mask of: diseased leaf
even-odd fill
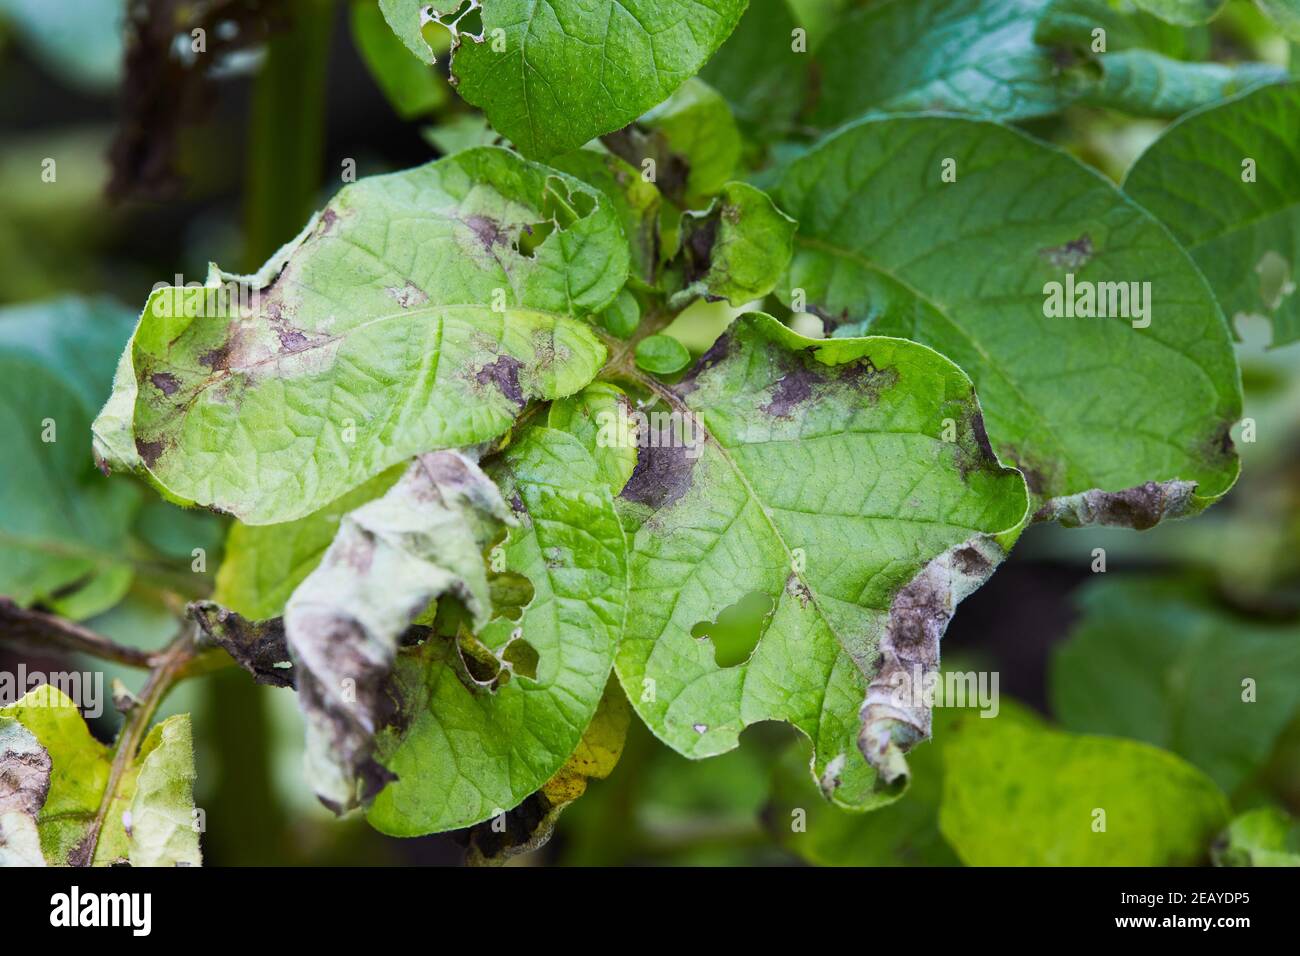
[[[129,844],[128,858],[132,866],[149,866],[200,865],[199,833],[193,818],[194,804],[192,789],[195,776],[191,725],[188,715],[178,715],[155,725],[141,746],[130,806],[130,823],[127,829]]]
[[[1112,738],[1069,734],[1046,727],[1039,720],[1004,703],[997,718],[968,717],[949,729],[940,742],[944,763],[944,784],[940,817],[941,831],[965,864],[975,866],[1190,866],[1207,859],[1212,838],[1227,823],[1228,802],[1210,779],[1180,758],[1144,743]]]
[[[691,208],[706,204],[733,176],[741,157],[741,138],[728,105],[719,93],[699,79],[691,78],[663,103],[649,111],[634,124],[604,138],[605,144],[639,172],[651,174],[660,191],[682,207]]]
[[[41,853],[48,865],[102,866],[126,861],[135,866],[200,865],[199,834],[193,827],[192,783],[194,775],[189,716],[180,714],[154,726],[134,758],[127,762],[116,784],[100,831],[95,826],[112,770],[113,753],[90,734],[74,702],[54,686],[43,684],[0,712],[0,734],[13,719],[35,739],[47,758],[48,784],[37,817]],[[26,787],[28,801],[37,792]]]
[[[530,0],[493,0],[480,8],[475,1],[459,15],[481,14],[481,33],[467,33],[452,15],[462,5],[449,2],[430,3],[413,0],[381,0],[381,8],[396,33],[418,57],[433,63],[432,52],[419,33],[425,7],[453,32],[452,73],[463,99],[483,109],[495,129],[514,143],[527,157],[543,159],[577,148],[598,135],[619,129],[666,98],[698,70],[737,25],[747,0],[556,0],[540,5]]]
[[[112,397],[95,424],[95,452],[113,466],[140,468],[169,497],[231,512],[247,524],[275,524],[310,514],[393,465],[427,450],[474,445],[503,434],[528,401],[573,394],[593,378],[604,359],[604,347],[578,317],[598,312],[611,302],[627,278],[627,246],[609,203],[593,188],[498,148],[478,148],[406,172],[363,180],[344,188],[310,224],[254,277],[232,277],[214,270],[205,289],[155,291],[120,363]],[[238,299],[257,293],[250,310]]]
[[[48,791],[38,816],[41,850],[49,865],[87,864],[91,856],[82,845],[96,817],[109,777],[111,762],[109,750],[92,737],[74,703],[63,692],[44,683],[13,704],[0,710],[0,718],[12,717],[34,736],[49,757],[51,767]]]
[[[707,210],[701,213],[687,213],[682,220],[682,251],[687,286],[673,298],[675,303],[695,295],[725,299],[737,307],[761,298],[773,290],[790,263],[796,229],[796,222],[779,210],[765,193],[745,183],[730,182]]]
[[[129,528],[141,500],[139,489],[127,481],[108,481],[96,472],[87,445],[91,419],[111,380],[111,357],[129,336],[132,315],[107,299],[68,298],[0,310],[0,444],[5,448],[5,463],[0,484],[0,592],[25,606],[40,601],[66,617],[84,618],[108,609],[120,599],[133,579],[126,551]]]
[[[826,129],[874,110],[894,112],[924,110],[979,114],[1005,119],[1017,119],[1052,114],[1070,102],[1074,94],[1061,80],[1048,50],[1033,43],[1034,24],[1046,6],[1047,0],[889,0],[847,13],[817,50],[822,93],[811,115],[813,122]]]
[[[493,610],[483,553],[513,519],[496,486],[469,457],[450,451],[420,455],[391,490],[343,517],[335,537],[318,566],[296,587],[285,608],[284,623],[300,708],[307,724],[307,776],[320,800],[338,813],[368,801],[391,776],[373,763],[373,737],[382,717],[386,682],[393,667],[400,635],[436,600],[448,594],[462,601],[476,631],[487,623]]]
[[[33,734],[14,718],[0,716],[0,867],[19,866],[45,867],[38,828],[38,815],[47,798],[50,786],[51,764],[49,755]]]
[[[1215,864],[1220,866],[1283,867],[1300,867],[1300,824],[1278,808],[1264,807],[1246,812],[1233,819],[1226,832],[1214,847],[1213,856]]]
[[[142,743],[135,760],[127,766],[119,781],[94,849],[94,865],[112,865],[128,861],[133,866],[200,866],[202,861],[194,815],[193,784],[195,777],[191,726],[189,715],[176,715],[155,725]]]
[[[472,865],[499,865],[511,858],[537,849],[548,842],[563,810],[584,794],[591,779],[605,779],[613,771],[621,756],[631,717],[631,708],[616,679],[611,676],[597,709],[577,748],[561,768],[539,791],[505,814],[501,824],[494,827],[496,819],[471,827],[468,860]]]
[[[579,179],[598,189],[606,196],[617,215],[627,239],[631,264],[631,277],[649,286],[656,285],[661,256],[660,217],[662,200],[658,189],[643,178],[641,171],[609,152],[595,149],[579,149],[552,160],[554,167]]]
[[[937,349],[960,365],[975,381],[994,449],[1022,470],[1035,496],[1039,519],[1149,527],[1163,518],[1195,513],[1231,488],[1239,468],[1228,431],[1242,413],[1238,373],[1226,322],[1195,265],[1159,223],[1094,172],[1057,150],[996,124],[956,118],[896,117],[865,120],[845,127],[789,166],[773,197],[799,224],[791,268],[778,293],[793,304],[796,290],[827,325],[908,337]],[[1088,301],[1097,317],[1065,317],[1066,299],[1086,315]]]
[[[529,579],[534,595],[517,619],[496,615],[476,634],[479,662],[498,669],[495,677],[470,673],[461,642],[433,637],[399,655],[392,686],[399,713],[378,738],[378,761],[397,778],[380,793],[367,813],[372,826],[390,835],[412,835],[470,826],[515,807],[553,778],[573,753],[595,713],[607,681],[624,620],[627,595],[626,545],[603,469],[578,438],[552,428],[530,425],[488,469],[518,520],[500,547],[504,572]]]
[[[643,442],[634,474],[619,498],[631,544],[631,604],[616,670],[635,708],[657,736],[686,756],[703,757],[732,750],[745,726],[768,719],[790,721],[815,743],[814,773],[829,799],[856,808],[889,801],[898,792],[877,781],[868,759],[888,782],[906,773],[901,751],[930,730],[928,709],[898,703],[895,686],[937,666],[939,638],[958,601],[988,578],[1024,519],[1027,497],[1020,475],[999,465],[984,441],[981,416],[969,381],[955,365],[928,349],[898,339],[808,340],[762,314],[742,317],[678,385],[654,387],[671,412],[686,420],[680,441]],[[753,592],[770,608],[745,663],[719,667],[710,641],[692,635]],[[953,441],[941,439],[947,421]]]
[[[405,465],[398,465],[383,472],[316,512],[285,524],[254,526],[237,523],[232,525],[225,547],[225,555],[217,574],[213,601],[247,618],[256,620],[281,615],[287,600],[296,588],[319,563],[336,534],[340,522],[346,514],[387,491],[405,471]]]
[[[1300,627],[1254,622],[1213,608],[1189,586],[1177,581],[1116,578],[1089,586],[1081,601],[1084,615],[1068,642],[1058,647],[1049,676],[1053,709],[1066,729],[1140,739],[1171,751],[1201,768],[1230,795],[1267,760],[1281,732],[1300,709]]]
[[[1275,346],[1300,340],[1300,297],[1294,293],[1300,273],[1300,156],[1294,146],[1300,138],[1300,83],[1266,86],[1189,115],[1170,127],[1140,158],[1126,177],[1124,190],[1166,224],[1201,267],[1228,316],[1263,315],[1273,322]]]

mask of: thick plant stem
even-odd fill
[[[322,158],[325,128],[325,95],[329,50],[335,11],[334,0],[287,0],[281,6],[286,21],[282,29],[272,34],[267,46],[266,59],[255,82],[249,133],[250,142],[245,214],[246,228],[245,268],[253,272],[303,227],[316,207],[323,174]]]
[[[157,654],[118,644],[108,638],[80,625],[51,614],[21,608],[8,598],[0,598],[0,636],[8,643],[39,652],[53,649],[78,652],[124,665],[146,669],[153,666]]]

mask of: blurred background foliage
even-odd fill
[[[209,593],[220,556],[225,520],[172,507],[124,475],[104,480],[71,442],[65,470],[53,473],[24,452],[31,408],[66,408],[60,427],[88,430],[138,306],[154,283],[202,280],[210,260],[254,268],[336,190],[350,162],[359,177],[407,167],[495,137],[448,86],[444,66],[430,70],[405,54],[371,2],[216,0],[0,0],[0,396],[0,444],[9,449],[0,486],[0,593],[77,619],[125,644],[155,649],[175,633],[184,601]],[[1195,766],[1215,785],[1203,793],[1205,811],[1170,808],[1186,828],[1152,826],[1134,836],[1131,862],[1297,863],[1300,845],[1293,818],[1300,813],[1300,364],[1295,347],[1269,351],[1267,322],[1244,316],[1235,322],[1253,442],[1236,433],[1244,474],[1227,499],[1199,518],[1142,532],[1033,526],[992,581],[963,604],[943,643],[946,667],[998,671],[1006,720],[982,721],[951,707],[935,710],[935,740],[914,750],[910,793],[882,811],[854,817],[824,803],[807,773],[809,747],[787,726],[751,727],[734,753],[695,763],[662,746],[634,719],[620,763],[563,814],[552,842],[514,864],[754,864],[891,865],[1092,861],[1036,831],[1032,807],[1021,820],[993,821],[1022,794],[951,792],[953,769],[1058,802],[1072,800],[1098,767],[1131,790],[1159,792],[1167,775]],[[459,863],[464,833],[401,841],[377,835],[358,817],[337,821],[315,801],[301,779],[301,725],[292,697],[228,670],[177,688],[162,712],[193,711],[198,767],[196,803],[206,811],[205,857],[210,864]],[[800,127],[820,76],[766,56],[764,44],[804,24],[813,38],[834,34],[835,19],[881,5],[820,0],[753,0],[740,29],[702,73],[736,116],[717,127],[756,184],[805,145],[813,131]],[[1066,148],[1116,181],[1170,119],[1121,111],[1100,95],[1023,126]],[[1210,26],[1161,29],[1160,48],[1169,55],[1284,74],[1300,53],[1249,1],[1234,0]],[[698,355],[733,315],[726,307],[696,304],[669,330]],[[67,659],[0,648],[0,668],[68,668]],[[215,56],[188,63],[182,51],[193,23],[211,27]],[[1059,766],[1036,755],[1045,735],[1067,736]],[[128,20],[153,67],[123,55]],[[1241,705],[1241,674],[1258,679],[1258,702]],[[112,709],[93,728],[105,740],[116,730]],[[732,620],[730,640],[743,646],[748,622]],[[106,676],[134,684],[139,675],[111,666]],[[58,161],[55,182],[41,178],[48,158]]]

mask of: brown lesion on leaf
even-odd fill
[[[957,466],[963,480],[968,480],[972,474],[979,472],[1000,472],[1002,466],[988,436],[982,412],[976,407],[971,407],[962,420],[964,424],[963,431],[958,435],[957,448]],[[973,396],[969,403],[974,406]]]
[[[917,683],[938,670],[940,642],[958,603],[988,579],[1006,554],[990,537],[980,534],[930,560],[894,596],[879,647],[879,658],[860,713],[863,723],[859,735],[859,749],[888,785],[906,776],[907,769],[903,754],[915,743],[930,736],[931,712]]]
[[[180,387],[180,380],[173,374],[169,372],[164,371],[152,373],[149,377],[149,381],[160,391],[166,396],[172,396]]]
[[[1020,471],[1030,492],[1040,498],[1047,494],[1052,484],[1052,478],[1046,467],[1032,462],[1015,446],[1008,445],[1006,451],[1007,459],[1011,465]]]
[[[619,495],[625,500],[643,505],[655,511],[668,507],[684,497],[692,486],[694,468],[700,456],[691,449],[681,446],[671,444],[658,446],[651,445],[638,450],[637,462],[631,477]]]
[[[720,336],[673,387],[675,394],[683,396],[689,394],[697,388],[700,376],[706,373],[729,358],[733,351],[734,333],[729,331]]]
[[[686,234],[683,243],[685,277],[688,284],[692,284],[704,278],[712,267],[713,249],[717,241],[721,221],[717,215],[709,215],[702,219],[684,219],[682,227]]]
[[[1057,247],[1045,247],[1038,250],[1038,254],[1044,258],[1055,268],[1070,271],[1080,269],[1094,257],[1095,251],[1093,242],[1089,234],[1086,233]]]
[[[470,230],[486,251],[491,253],[496,245],[509,245],[510,239],[509,235],[496,220],[479,214],[473,214],[461,220]]]
[[[199,626],[203,640],[226,651],[237,664],[253,676],[257,683],[279,687],[295,687],[295,673],[290,662],[282,617],[255,622],[211,601],[198,601],[188,605],[188,611]]]
[[[816,358],[816,347],[796,352],[778,352],[774,361],[782,373],[776,382],[768,402],[759,409],[765,414],[775,419],[790,420],[811,401],[822,399],[828,389],[838,388],[848,390],[869,404],[876,404],[882,391],[895,386],[899,378],[897,370],[891,367],[878,368],[869,356],[839,365],[827,365]]]
[[[667,139],[660,132],[648,129],[638,123],[633,123],[621,129],[601,137],[601,141],[610,152],[638,170],[643,169],[644,160],[654,160],[655,184],[660,193],[679,206],[686,206],[686,193],[690,175],[690,164],[685,156],[671,151]]]
[[[408,278],[402,286],[390,286],[385,288],[385,292],[403,309],[417,308],[428,303],[429,297],[424,291]]]
[[[219,371],[227,371],[230,367],[231,355],[234,341],[228,340],[220,345],[205,351],[197,359],[198,363],[208,368],[214,372]]]
[[[521,409],[528,403],[520,383],[520,372],[524,364],[513,356],[503,352],[498,355],[495,360],[480,367],[475,374],[475,381],[481,385],[493,385],[512,403]]]
[[[147,467],[152,468],[168,447],[166,439],[147,440],[141,437],[136,437],[135,442],[136,451],[140,458]]]
[[[1033,520],[1037,522],[1056,520],[1066,527],[1090,525],[1114,526],[1145,530],[1152,528],[1166,518],[1180,517],[1192,510],[1196,482],[1175,479],[1161,482],[1149,481],[1144,484],[1116,491],[1093,489],[1076,494],[1051,499],[1035,513]]]
[[[44,748],[38,745],[32,750],[7,749],[0,751],[0,815],[13,811],[33,818],[40,812],[48,795],[52,765],[50,756]]]

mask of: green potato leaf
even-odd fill
[[[670,375],[680,371],[690,364],[691,357],[686,347],[669,335],[657,334],[646,338],[637,344],[635,352],[635,360],[638,367],[647,371],[661,375]]]
[[[451,16],[461,4],[418,2],[414,0],[381,0],[380,6],[394,31],[415,54],[431,64],[434,55],[420,33],[426,8],[453,32],[452,72],[459,93],[468,102],[484,110],[494,128],[530,158],[545,159],[581,146],[599,135],[619,129],[664,100],[696,72],[734,29],[746,7],[746,0],[558,0],[539,5],[529,0],[494,0],[481,7],[475,2],[461,16],[474,12],[481,16],[481,32],[475,35],[460,28],[460,20]]]
[[[429,114],[447,104],[450,98],[450,88],[444,77],[437,74],[429,65],[405,55],[402,42],[387,25],[380,7],[371,0],[351,0],[350,21],[353,40],[367,68],[400,117],[410,119]]]
[[[1242,412],[1239,375],[1227,325],[1204,278],[1163,226],[1095,172],[1063,153],[1014,130],[977,120],[914,116],[868,119],[846,126],[789,166],[773,195],[779,207],[800,221],[793,262],[778,292],[797,311],[814,312],[829,326],[911,338],[938,350],[962,366],[976,384],[993,448],[1024,472],[1043,520],[1150,527],[1163,518],[1194,513],[1226,493],[1240,470],[1228,433]]]
[[[761,134],[788,130],[805,104],[809,87],[809,52],[831,32],[797,20],[787,0],[752,0],[737,28],[701,71],[701,78],[725,97],[740,125],[749,131]],[[804,50],[797,50],[796,28],[805,29]]]
[[[141,501],[140,488],[123,480],[108,481],[95,470],[88,446],[91,419],[111,384],[112,358],[130,335],[132,315],[107,299],[64,298],[48,302],[0,309],[0,441],[7,453],[0,485],[0,593],[25,606],[38,601],[71,618],[85,618],[108,609],[124,595],[134,575],[126,552],[130,527]]]
[[[1001,466],[984,441],[980,411],[969,381],[956,366],[927,348],[893,338],[810,340],[797,335],[765,314],[743,316],[676,386],[653,386],[671,421],[650,417],[651,433],[640,437],[637,466],[619,499],[631,548],[628,628],[618,654],[617,671],[632,704],[656,736],[686,756],[701,758],[732,750],[745,726],[764,720],[787,720],[814,741],[813,771],[827,797],[844,806],[863,807],[890,801],[907,769],[901,752],[930,731],[928,708],[895,700],[891,687],[937,665],[938,641],[956,603],[990,575],[1025,518],[1027,495],[1020,475]],[[764,605],[742,663],[722,667],[707,631],[716,630],[728,610],[753,595]]]
[[[986,115],[1009,120],[1053,114],[1073,100],[1073,91],[1063,82],[1048,49],[1034,43],[1034,27],[1048,0],[890,0],[853,11],[843,17],[817,51],[822,95],[810,116],[815,124],[826,129],[874,110],[892,112],[929,110]]]
[[[1275,346],[1300,340],[1300,297],[1294,293],[1300,272],[1300,158],[1293,144],[1300,138],[1300,83],[1265,86],[1196,112],[1175,123],[1140,157],[1128,174],[1123,189],[1165,223],[1196,260],[1229,316],[1262,315],[1272,320]]]
[[[950,729],[942,741],[944,780],[940,819],[941,832],[966,865],[977,866],[1187,866],[1207,860],[1211,841],[1228,820],[1228,800],[1206,775],[1180,758],[1144,743],[1113,738],[1070,734],[1046,727],[1037,718],[1010,708],[1005,701],[997,718],[967,717]]]
[[[1251,621],[1210,607],[1190,586],[1171,580],[1113,580],[1104,580],[1088,588],[1081,601],[1084,614],[1068,641],[1057,648],[1050,672],[1051,697],[1055,713],[1066,729],[1140,739],[1171,751],[1199,767],[1230,795],[1266,762],[1281,732],[1300,710],[1300,627]]]
[[[582,317],[599,312],[612,301],[627,278],[628,248],[615,214],[601,193],[570,177],[523,160],[507,150],[485,146],[402,173],[366,179],[345,187],[257,276],[235,277],[213,270],[206,288],[162,289],[153,293],[118,368],[112,397],[94,425],[96,453],[109,465],[140,469],[169,498],[227,511],[248,524],[276,524],[310,514],[395,464],[429,450],[473,445],[502,435],[530,400],[572,395],[596,375],[606,351]]]
[[[1258,6],[1273,22],[1283,35],[1292,41],[1300,41],[1300,0],[1256,0]]]

